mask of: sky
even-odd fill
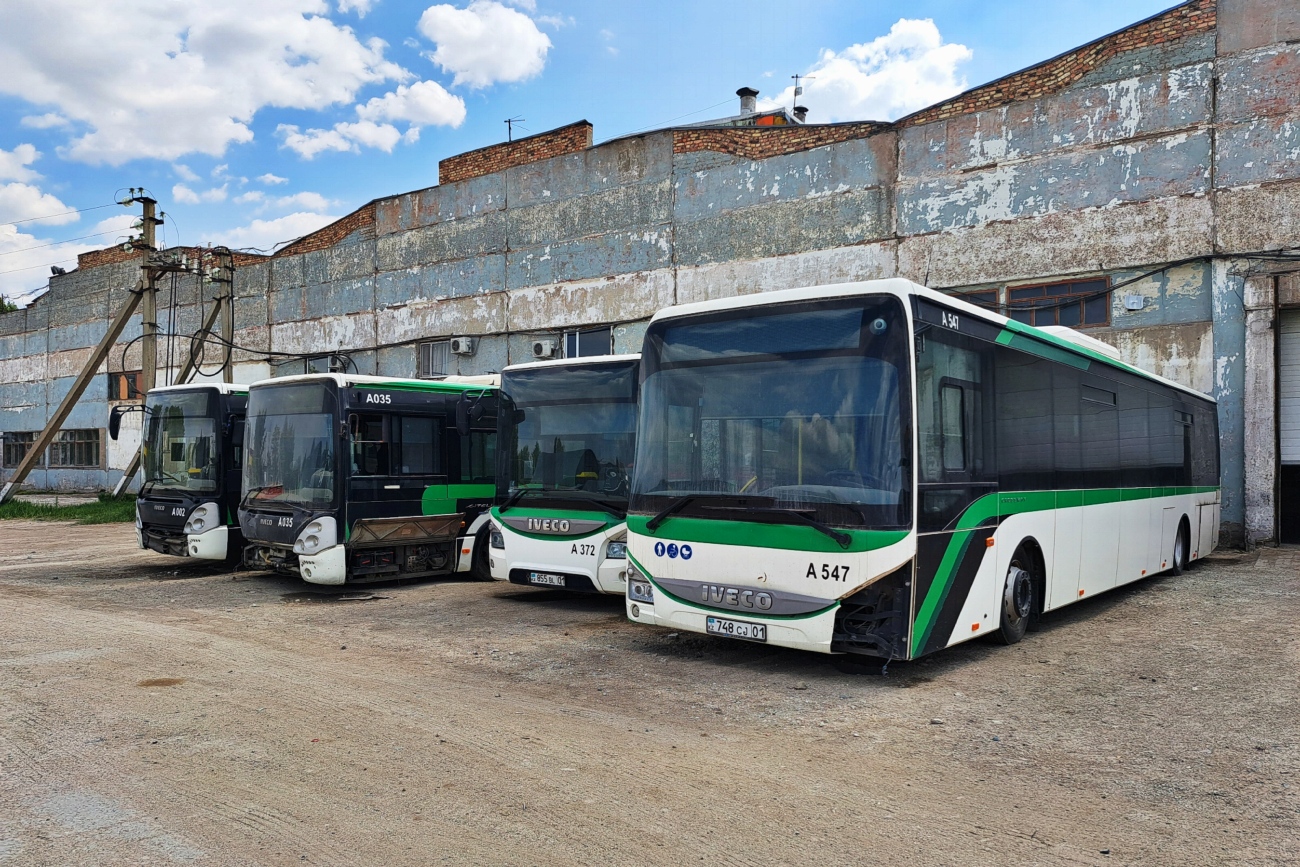
[[[140,207],[117,205],[131,187],[145,187],[166,215],[159,239],[169,246],[218,244],[269,252],[377,198],[436,185],[438,160],[506,139],[506,118],[518,118],[516,138],[588,119],[598,142],[634,132],[735,114],[739,86],[756,87],[762,108],[793,104],[792,75],[803,75],[809,123],[893,119],[1045,59],[1169,8],[1172,0],[812,0],[805,2],[682,0],[476,0],[433,4],[395,0],[5,0],[0,50],[0,294],[23,305],[46,289],[52,264],[71,270],[77,254],[132,238]]]

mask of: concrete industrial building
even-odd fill
[[[890,123],[801,124],[799,114],[754,113],[750,91],[737,118],[593,143],[587,122],[445,159],[439,165],[439,185],[379,199],[268,257],[241,256],[235,273],[236,380],[345,364],[362,372],[405,376],[486,372],[541,355],[637,350],[648,317],[669,304],[796,286],[901,276],[1039,321],[1081,325],[1137,365],[1211,394],[1220,400],[1224,541],[1300,541],[1300,257],[1300,88],[1300,7],[1292,0],[1192,0],[1104,38]],[[42,427],[140,273],[140,253],[113,248],[82,255],[77,270],[52,278],[49,292],[28,309],[0,316],[0,422],[6,445],[0,482],[22,453],[23,438]],[[129,437],[112,444],[102,435],[110,407],[139,365],[138,316],[64,427],[65,437],[27,482],[43,490],[111,487],[137,446]],[[159,321],[181,335],[197,329],[206,296],[191,278],[161,292]],[[158,369],[180,364],[162,343]]]

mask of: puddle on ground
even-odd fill
[[[155,678],[142,680],[136,685],[139,687],[168,687],[178,685],[186,681],[182,678],[168,677],[166,678]]]
[[[393,597],[368,593],[336,593],[299,591],[282,594],[283,600],[287,603],[319,603],[376,601],[389,599]]]

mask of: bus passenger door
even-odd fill
[[[996,567],[988,543],[997,527],[997,482],[992,409],[992,348],[972,337],[925,326],[917,335],[918,539],[913,646],[914,655],[948,645],[967,607],[987,609],[985,584]],[[958,633],[957,638],[970,637],[969,631]]]

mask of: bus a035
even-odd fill
[[[491,579],[487,560],[488,510],[496,500],[495,454],[499,376],[455,377],[431,381],[337,374],[317,374],[264,380],[250,386],[240,523],[246,540],[245,565],[296,574],[309,583],[338,584],[469,572],[481,580]]]
[[[908,660],[986,634],[1015,643],[1039,614],[1162,571],[1179,571],[1214,548],[1220,523],[1216,405],[1206,396],[1128,365],[1106,344],[1066,328],[1039,329],[908,282],[894,279],[797,290],[669,308],[653,318],[644,340],[638,449],[628,513],[628,615],[634,621],[788,647]]]
[[[508,499],[492,510],[491,565],[493,578],[525,585],[623,595],[626,581],[625,532],[624,522],[635,443],[639,355],[586,357],[509,366],[502,373],[502,435],[498,473],[509,483]]]
[[[237,559],[242,555],[243,540],[236,517],[240,496],[242,445],[249,386],[213,382],[157,387],[148,391],[142,408],[141,453],[142,481],[136,504],[137,540],[141,548],[172,555],[216,560]],[[138,406],[115,406],[109,419],[109,435],[117,440],[123,415]]]

